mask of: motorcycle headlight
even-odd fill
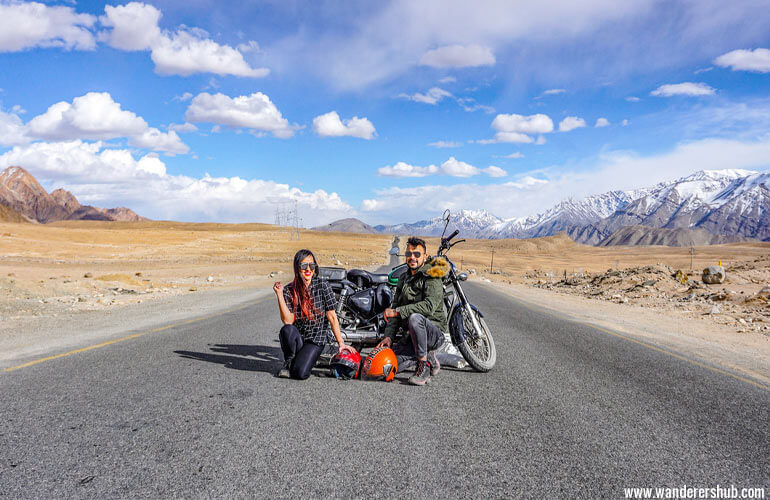
[[[462,272],[464,273],[459,273],[457,276],[460,281],[466,281],[468,277],[467,273],[466,273]]]

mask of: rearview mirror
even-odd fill
[[[399,254],[399,249],[396,247],[392,247],[389,252],[389,255],[394,256],[398,256]]]

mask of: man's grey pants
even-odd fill
[[[444,342],[444,334],[436,325],[422,315],[416,313],[409,316],[408,321],[408,328],[412,346],[399,343],[393,347],[399,359],[400,366],[403,358],[404,362],[409,358],[422,358],[426,356],[428,352],[439,348]]]

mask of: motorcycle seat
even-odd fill
[[[377,284],[388,282],[388,275],[384,274],[377,274],[371,273],[365,270],[357,269],[351,269],[347,274],[347,279],[352,282],[361,287],[365,287]]]

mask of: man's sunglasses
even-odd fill
[[[300,265],[300,269],[303,270],[305,270],[309,269],[314,271],[317,267],[317,264],[313,263],[301,263]]]
[[[412,257],[419,258],[422,254],[422,253],[418,251],[414,252],[410,251],[406,251],[404,256],[408,258],[414,256]]]

